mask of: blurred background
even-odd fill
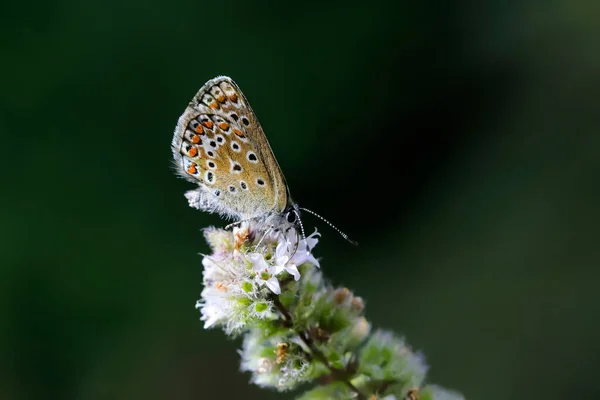
[[[423,1],[348,1],[285,3],[258,1],[123,0],[118,1],[33,1],[0,4],[1,72],[0,124],[2,157],[0,203],[0,399],[290,399],[295,394],[280,394],[248,385],[249,375],[238,372],[237,340],[228,340],[220,330],[205,331],[194,306],[202,287],[200,253],[208,250],[200,228],[226,222],[188,207],[183,193],[193,187],[172,172],[170,144],[175,122],[204,81],[224,73],[237,81],[260,119],[297,202],[324,215],[361,244],[355,248],[318,220],[305,215],[305,226],[318,228],[324,236],[315,251],[327,276],[337,285],[346,285],[367,300],[367,316],[376,326],[395,330],[428,357],[431,382],[461,391],[469,399],[554,399],[599,397],[597,369],[600,352],[599,241],[600,105],[600,6],[586,1]]]

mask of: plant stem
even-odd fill
[[[296,331],[296,332],[300,338],[310,350],[312,354],[312,356],[326,366],[332,373],[333,378],[344,383],[357,395],[357,399],[361,400],[365,400],[368,398],[350,381],[348,372],[346,370],[337,368],[332,366],[326,356],[315,346],[313,341],[310,337],[307,332],[300,332]],[[283,316],[284,326],[291,328],[293,327],[293,322],[291,314],[289,312],[281,302],[278,296],[273,296],[274,304]]]

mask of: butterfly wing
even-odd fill
[[[220,76],[207,82],[198,92],[179,119],[172,142],[172,149],[176,171],[184,178],[199,185],[197,190],[186,193],[191,205],[203,210],[238,219],[260,217],[275,212],[281,213],[290,202],[284,177],[258,120],[238,86],[229,77]]]

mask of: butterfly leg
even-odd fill
[[[231,228],[242,224],[242,223],[251,221],[256,218],[250,218],[246,219],[234,222],[229,224],[225,226],[226,231],[227,230]]]
[[[261,244],[263,241],[271,232],[276,231],[275,227],[272,225],[265,230],[261,238],[257,244],[256,247],[257,250]]]

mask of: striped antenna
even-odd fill
[[[303,226],[300,216],[296,209],[295,208],[291,210],[295,214],[301,229],[302,237],[303,240],[306,240],[305,232]]]
[[[300,210],[305,211],[317,217],[326,223],[333,229],[338,232],[341,236],[349,242],[354,245],[358,245],[358,242],[355,241],[349,238],[348,235],[343,232],[338,228],[326,219],[320,215],[316,213],[315,212],[305,208],[299,207]]]

